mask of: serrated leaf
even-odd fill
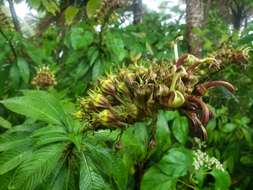
[[[57,165],[58,162],[61,157],[64,150],[65,146],[64,144],[58,144],[53,144],[49,146],[46,146],[32,153],[32,154],[29,158],[24,160],[19,166],[16,170],[16,171],[11,183],[11,186],[15,186],[18,189],[26,190],[30,190],[35,189],[35,187],[43,182],[51,173]]]
[[[25,91],[26,95],[20,97],[16,97],[0,101],[7,108],[12,111],[28,117],[30,117],[39,120],[60,125],[65,119],[65,113],[62,107],[58,101],[51,95],[46,92],[42,91]]]
[[[79,183],[80,190],[99,190],[104,189],[105,185],[105,183],[102,177],[96,172],[92,166],[92,164],[84,154],[83,152],[82,154],[80,164],[80,185]]]
[[[127,188],[126,187],[128,180],[128,171],[123,163],[121,159],[118,155],[114,155],[113,152],[107,149],[89,144],[86,143],[86,146],[89,151],[89,156],[92,160],[97,166],[98,170],[107,175],[113,178],[118,187],[118,188],[123,190]],[[103,163],[102,165],[99,163]]]

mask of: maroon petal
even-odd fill
[[[204,126],[205,125],[208,123],[209,119],[209,110],[207,106],[203,101],[198,98],[194,96],[188,96],[187,99],[188,102],[193,102],[198,105],[198,106],[201,110],[201,122]]]

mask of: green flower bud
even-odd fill
[[[108,79],[102,80],[101,83],[101,91],[105,94],[110,95],[114,95],[116,90],[116,89],[114,85],[114,81],[110,78]]]
[[[168,101],[168,106],[172,108],[176,108],[180,107],[185,103],[185,99],[183,95],[180,91],[173,91],[171,96],[170,97]]]
[[[75,118],[80,120],[83,119],[84,113],[82,111],[78,111],[73,114],[73,115]]]
[[[91,101],[91,102],[95,107],[106,108],[110,107],[111,106],[107,98],[101,94],[94,93],[90,93]]]
[[[120,93],[127,95],[129,94],[129,90],[125,83],[123,82],[119,82],[117,86],[117,91]]]
[[[116,116],[109,110],[106,109],[98,113],[97,114],[95,118],[96,118],[96,122],[100,123],[105,126],[113,125],[112,124],[113,122],[114,124],[117,120]]]

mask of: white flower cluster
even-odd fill
[[[204,168],[209,170],[216,169],[223,171],[224,171],[223,165],[221,164],[219,160],[218,160],[214,157],[210,157],[207,153],[203,152],[199,149],[193,152],[194,154],[194,158],[193,165],[195,170],[200,170],[198,169]]]

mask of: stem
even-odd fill
[[[144,173],[144,164],[142,163],[137,163],[135,166],[135,175],[134,173],[135,185],[134,190],[140,190],[141,181]]]
[[[13,0],[7,0],[9,4],[9,7],[13,22],[15,29],[17,32],[21,33],[20,24],[18,20],[18,19],[15,9],[14,5]]]
[[[170,91],[174,91],[176,86],[176,83],[178,79],[181,74],[180,72],[178,73],[176,73],[173,77],[172,82],[170,87]]]
[[[17,59],[17,54],[13,45],[11,41],[6,35],[0,27],[0,33],[5,39],[8,43],[15,58],[16,61]]]
[[[174,49],[175,59],[176,63],[179,57],[178,50],[178,46],[176,41],[174,44]]]
[[[192,189],[195,189],[195,187],[191,185],[186,183],[183,181],[179,179],[178,178],[178,182],[179,182],[184,185]]]

